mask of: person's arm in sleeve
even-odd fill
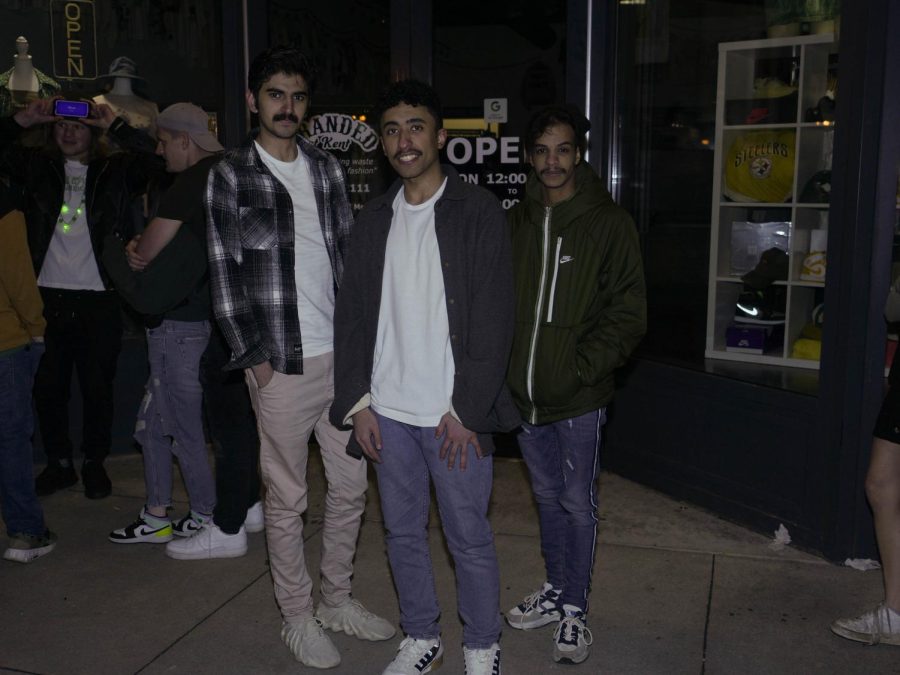
[[[46,324],[43,314],[43,303],[39,293],[28,247],[24,223],[15,219],[6,218],[1,220],[4,228],[4,250],[0,255],[0,281],[21,324],[32,340],[43,340]]]
[[[578,376],[588,386],[595,384],[624,364],[646,331],[646,290],[637,232],[632,220],[624,214],[608,224],[609,230],[603,267],[606,271],[603,291],[609,298],[604,309],[596,319],[592,328],[576,344]]]
[[[345,261],[343,279],[335,300],[334,323],[335,386],[335,398],[330,411],[330,419],[335,426],[342,427],[350,423],[351,415],[368,406],[371,373],[367,369],[368,360],[365,353],[364,330],[365,313],[363,308],[365,288],[364,270],[369,263],[366,259],[370,254],[366,229],[369,225],[367,215],[363,212],[354,228],[354,238]]]
[[[220,162],[211,171],[208,179],[206,195],[207,235],[211,296],[214,314],[232,352],[232,359],[226,367],[230,369],[247,368],[269,361],[270,356],[263,343],[241,276],[242,253],[239,214],[237,202],[236,178],[232,169],[226,162]]]
[[[481,222],[478,241],[474,247],[475,263],[472,268],[477,276],[467,284],[472,296],[470,300],[469,334],[463,359],[457,364],[452,397],[452,412],[468,430],[479,432],[492,430],[485,426],[505,379],[514,328],[514,286],[510,237],[505,213],[496,200],[486,201],[478,216]]]
[[[207,270],[206,251],[193,234],[182,229],[178,234],[143,271],[134,271],[130,268],[122,242],[113,234],[107,235],[102,255],[102,261],[107,272],[114,282],[118,292],[134,309],[143,314],[152,315],[162,314],[180,304],[202,279]]]

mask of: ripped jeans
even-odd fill
[[[539,511],[541,546],[548,582],[561,591],[560,606],[567,603],[587,612],[597,533],[597,484],[602,427],[606,421],[606,409],[602,408],[579,416],[542,425],[524,423],[517,439],[530,474],[532,488]]]
[[[168,507],[172,504],[173,455],[177,458],[192,510],[202,514],[212,514],[216,501],[215,485],[207,454],[202,415],[202,390],[199,378],[200,359],[206,348],[210,334],[209,321],[192,322],[165,320],[158,327],[147,330],[147,337],[150,374],[143,400],[139,409],[134,437],[142,446],[148,507]]]

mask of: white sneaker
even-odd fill
[[[141,511],[138,519],[129,525],[112,531],[107,538],[114,543],[165,543],[171,541],[173,537],[172,525],[170,521],[153,517],[144,507]],[[146,518],[154,518],[158,524],[151,524]]]
[[[370,612],[358,601],[351,598],[347,603],[335,608],[320,603],[315,614],[325,628],[338,632],[342,631],[348,634],[365,640],[378,641],[390,639],[395,635],[396,630],[390,622]]]
[[[169,557],[180,560],[193,560],[219,558],[231,558],[243,556],[247,551],[247,536],[242,526],[236,534],[227,534],[212,522],[208,522],[199,532],[190,537],[175,539],[166,544],[166,553]]]
[[[500,649],[499,644],[495,642],[489,648],[481,649],[470,649],[464,646],[463,648],[465,664],[465,671],[466,675],[501,675],[501,668]]]
[[[900,646],[900,614],[883,603],[877,607],[855,618],[838,619],[831,624],[831,629],[835,634],[848,639],[872,645],[881,643]]]
[[[381,675],[422,675],[438,668],[442,664],[443,648],[440,638],[426,639],[415,639],[407,636],[401,643],[398,649],[398,654]]]
[[[9,546],[3,554],[3,558],[10,561],[22,563],[28,563],[53,551],[56,545],[57,539],[55,534],[46,529],[42,535],[35,535],[24,533],[9,535]]]
[[[303,623],[296,625],[284,623],[281,634],[282,639],[291,651],[296,660],[309,667],[322,669],[333,668],[340,664],[341,659],[339,653],[330,639],[323,631],[321,622],[314,618],[308,618]]]
[[[264,530],[265,527],[263,507],[261,501],[256,501],[247,511],[244,523],[244,528],[247,533],[256,533]]]

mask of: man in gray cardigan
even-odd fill
[[[480,187],[464,184],[452,168],[440,166],[438,155],[446,140],[437,94],[426,84],[407,80],[394,85],[381,96],[377,113],[385,155],[400,177],[388,193],[368,203],[359,215],[335,311],[335,400],[330,411],[333,423],[354,425],[348,452],[365,454],[375,465],[387,533],[388,554],[399,598],[404,639],[385,675],[427,672],[442,658],[438,607],[428,547],[429,482],[433,480],[448,546],[455,562],[459,611],[464,620],[464,652],[467,674],[499,672],[499,572],[487,511],[492,483],[491,432],[517,427],[520,418],[503,383],[513,330],[513,294],[510,246],[504,212],[495,198]]]

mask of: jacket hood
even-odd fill
[[[615,206],[611,196],[592,167],[586,162],[582,161],[575,168],[575,178],[576,190],[574,195],[570,198],[553,206],[554,216],[554,222],[570,222],[585,213],[599,208]],[[544,208],[542,187],[533,168],[529,173],[526,185],[526,199],[529,216],[541,220]]]

